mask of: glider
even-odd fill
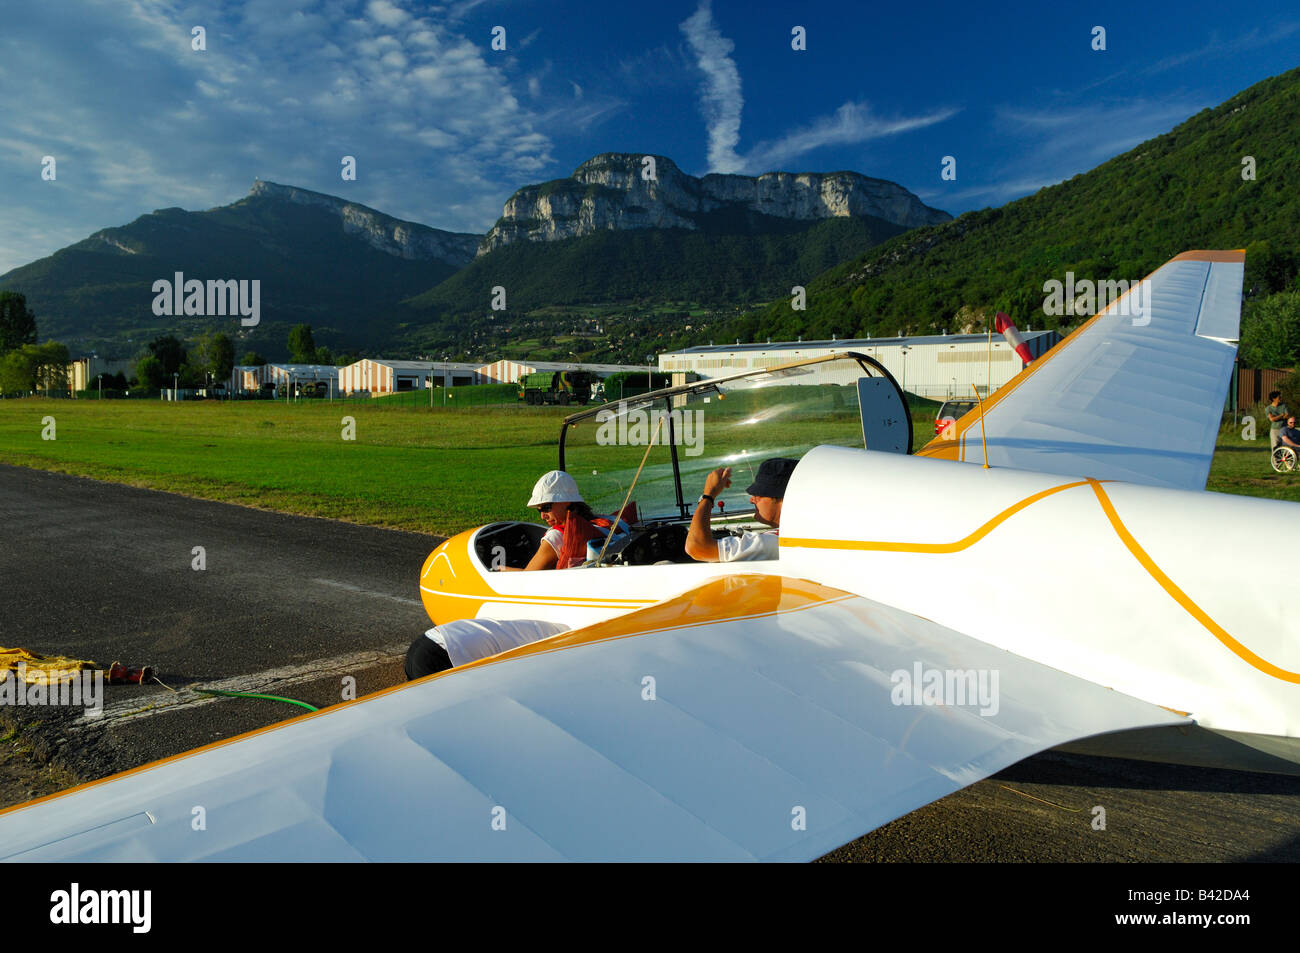
[[[569,416],[562,425],[559,466],[573,474],[596,511],[636,513],[634,532],[592,567],[514,574],[537,548],[542,526],[494,523],[445,540],[422,565],[419,592],[435,624],[470,618],[561,622],[568,631],[422,679],[4,812],[0,827],[7,860],[808,860],[1033,754],[1061,744],[1134,729],[1192,724],[1232,739],[1240,750],[1300,762],[1300,623],[1242,554],[1296,519],[1296,505],[1203,491],[1235,348],[1244,257],[1240,252],[1186,252],[1152,273],[1143,324],[1112,305],[989,398],[981,410],[991,468],[982,464],[980,410],[969,413],[917,455],[908,455],[912,429],[896,381],[867,355],[845,353],[678,386]],[[744,473],[769,456],[799,457],[782,509],[779,559],[731,564],[692,563],[681,550],[703,474],[722,464]],[[753,517],[740,491],[731,491],[713,525],[725,531]]]

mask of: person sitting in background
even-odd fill
[[[1294,448],[1300,448],[1300,430],[1296,428],[1297,419],[1293,414],[1285,420],[1285,425],[1279,432],[1280,444]]]
[[[755,508],[755,516],[758,521],[772,527],[774,531],[756,532],[748,531],[740,536],[727,536],[714,540],[711,528],[711,512],[719,493],[730,486],[732,469],[727,467],[712,471],[706,478],[704,492],[698,502],[685,546],[686,555],[699,561],[726,562],[777,558],[779,549],[778,535],[783,501],[790,477],[798,461],[787,458],[772,458],[761,463],[753,482],[746,490]]]
[[[588,504],[584,501],[573,477],[565,471],[554,470],[544,474],[535,485],[528,506],[537,508],[549,527],[530,562],[521,570],[514,567],[500,567],[499,571],[527,571],[570,568],[586,561],[586,544],[595,539],[603,539],[616,524],[612,518],[595,515]],[[626,530],[625,524],[617,523],[618,528]]]

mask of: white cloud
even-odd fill
[[[740,72],[732,56],[735,44],[720,33],[713,19],[709,0],[702,0],[695,13],[679,25],[705,78],[701,90],[701,109],[708,125],[708,167],[711,172],[756,174],[777,170],[784,164],[825,146],[852,145],[921,128],[941,122],[956,114],[956,109],[941,109],[921,116],[887,119],[875,118],[864,103],[845,102],[832,114],[816,118],[812,122],[777,139],[760,142],[742,155],[738,150],[744,102]],[[644,81],[647,65],[671,58],[661,48],[618,64],[627,77]]]
[[[1146,140],[1164,133],[1194,114],[1206,104],[1133,99],[1116,104],[1094,103],[1084,106],[1027,110],[1007,108],[996,110],[997,119],[1010,133],[1032,140],[1034,157],[1055,162],[1062,155],[1069,157],[1073,170],[1077,173],[1080,159],[1095,163],[1114,156]]]
[[[960,177],[952,187],[917,190],[918,196],[928,204],[951,211],[980,205],[997,206],[1062,182],[1175,127],[1204,105],[1187,101],[1174,103],[1136,99],[1113,103],[1093,103],[1083,106],[1028,109],[1005,107],[995,110],[995,124],[1002,139],[1011,145],[1003,151],[1010,157],[975,185],[964,185],[967,179]]]
[[[708,127],[708,161],[711,172],[741,172],[746,165],[736,151],[740,136],[741,113],[744,105],[739,71],[731,55],[735,44],[722,35],[714,23],[709,0],[703,0],[695,13],[679,25],[696,57],[698,67],[705,75],[701,105]]]
[[[463,0],[463,2],[450,4],[445,10],[447,17],[449,23],[456,23],[485,2],[487,0]]]
[[[937,188],[918,189],[914,193],[927,205],[949,211],[970,205],[974,199],[976,204],[998,206],[1010,201],[1036,192],[1043,188],[1058,184],[1070,176],[1062,176],[1058,178],[1022,179],[994,182],[984,185],[952,190]]]
[[[1144,72],[1151,74],[1162,72],[1202,58],[1213,58],[1225,56],[1239,56],[1251,50],[1261,48],[1289,37],[1300,30],[1300,22],[1286,22],[1262,27],[1258,26],[1225,41],[1215,33],[1205,45],[1195,50],[1166,57],[1147,67]]]
[[[874,117],[866,104],[848,101],[831,115],[819,117],[805,127],[792,131],[778,140],[758,143],[745,157],[744,164],[746,171],[757,173],[780,170],[781,165],[823,146],[850,145],[914,130],[947,120],[959,111],[954,108],[943,109],[925,115],[884,120]]]
[[[247,192],[255,176],[348,197],[399,217],[457,231],[483,231],[497,217],[504,196],[554,162],[545,99],[524,106],[509,69],[490,57],[486,41],[477,42],[395,0],[251,0],[238,6],[205,8],[201,14],[170,0],[71,0],[63,5],[28,4],[5,18],[5,94],[10,107],[0,113],[0,140],[14,143],[22,155],[0,152],[0,173],[11,212],[35,215],[50,225],[33,244],[9,241],[0,253],[0,273],[61,248],[70,233],[78,238],[160,207],[205,208],[227,203]],[[24,155],[57,155],[60,179],[44,192]],[[346,184],[339,178],[339,157],[356,155],[359,178]],[[199,21],[207,30],[207,51],[191,50],[189,27]],[[79,24],[76,32],[63,29],[70,17]]]
[[[370,18],[384,27],[393,28],[404,27],[411,19],[410,15],[387,0],[371,0],[366,9],[367,14]]]
[[[539,117],[539,124],[546,128],[561,131],[585,131],[607,120],[628,106],[625,100],[602,94],[598,94],[589,98],[577,98],[561,103]]]
[[[656,90],[684,85],[697,64],[685,57],[685,48],[677,44],[673,46],[660,45],[635,54],[619,56],[605,72],[616,72],[624,87],[632,91]]]

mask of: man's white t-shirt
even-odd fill
[[[535,620],[464,619],[436,626],[424,634],[446,650],[454,667],[544,639],[568,630],[568,626],[558,623]]]
[[[762,532],[747,531],[741,536],[726,536],[717,540],[719,562],[743,561],[778,558],[779,544],[777,530]]]

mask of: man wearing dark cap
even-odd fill
[[[746,532],[741,536],[726,536],[715,541],[711,528],[711,513],[719,493],[731,485],[731,467],[713,470],[706,479],[704,491],[697,504],[685,548],[686,554],[699,561],[722,562],[778,558],[778,538],[775,530],[779,527],[783,500],[788,482],[798,461],[786,458],[773,458],[763,462],[747,491],[754,506],[757,520],[774,528],[766,532]]]

